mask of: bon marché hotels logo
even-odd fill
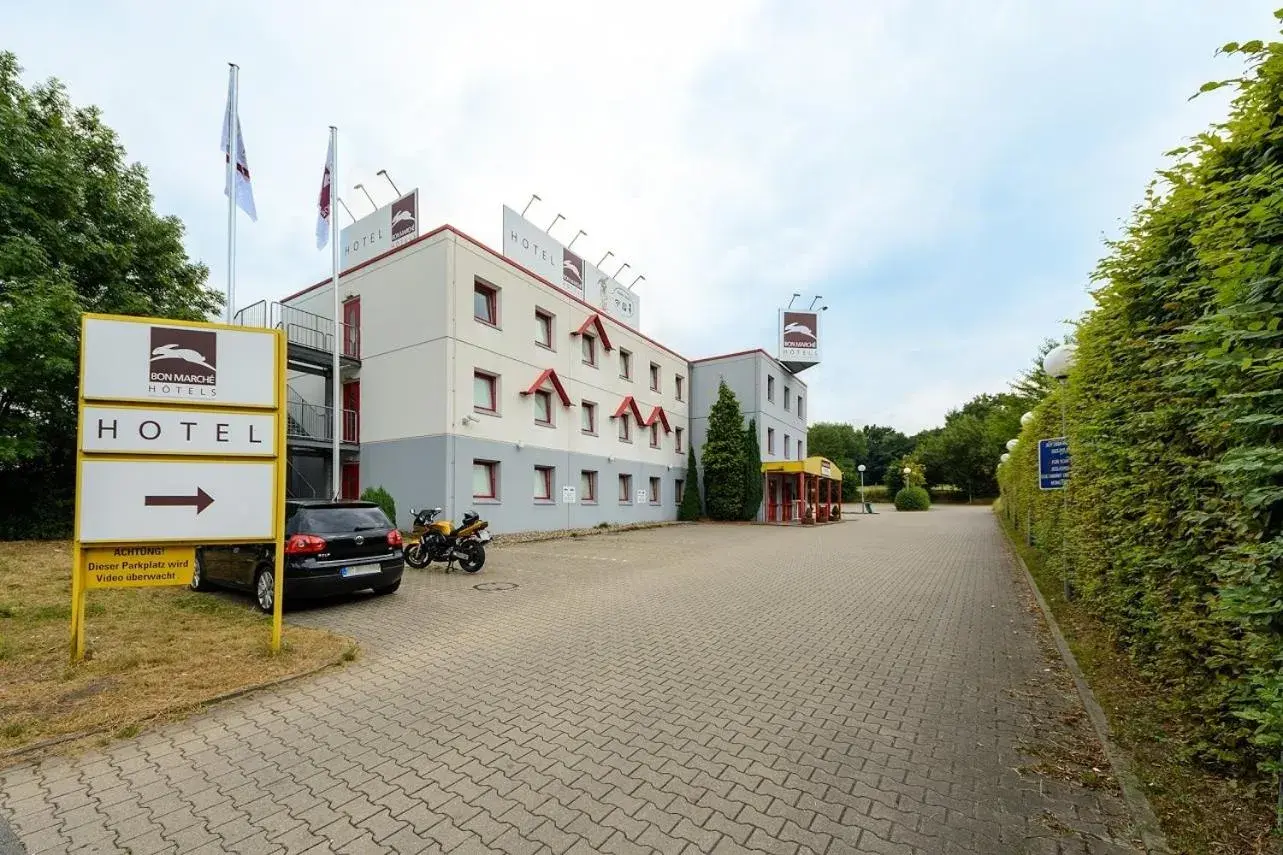
[[[210,399],[216,397],[217,373],[217,333],[211,330],[181,329],[153,326],[150,331],[149,394],[165,397],[194,397]]]
[[[785,348],[814,351],[818,349],[818,338],[817,334],[818,316],[811,312],[789,312],[785,311],[783,322],[783,344]]]
[[[391,242],[392,246],[397,246],[417,236],[417,193],[412,193],[395,201],[391,207],[390,220]]]

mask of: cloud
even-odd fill
[[[1226,39],[1268,36],[1274,25],[1268,6],[1248,3],[993,0],[989,3],[661,2],[623,6],[594,2],[429,4],[239,3],[209,7],[153,2],[73,9],[67,2],[30,5],[9,15],[11,40],[30,76],[64,78],[76,103],[98,103],[134,158],[149,166],[158,206],[189,224],[189,252],[210,264],[212,286],[225,283],[225,208],[218,142],[229,58],[242,66],[241,113],[260,217],[239,229],[238,302],[279,297],[326,275],[329,255],[313,249],[314,206],[330,123],[340,127],[340,192],[359,216],[369,205],[351,186],[361,180],[384,202],[393,192],[374,173],[386,167],[402,189],[420,187],[423,228],[447,221],[498,247],[501,203],[522,207],[532,191],[544,197],[530,214],[540,224],[564,213],[558,236],[586,230],[575,249],[594,262],[608,248],[642,274],[644,330],[691,357],[755,346],[774,350],[776,309],[795,291],[825,295],[825,365],[806,373],[814,417],[928,426],[972,393],[996,390],[1028,363],[1040,341],[1089,304],[1084,290],[1104,233],[1114,233],[1165,151],[1224,111],[1224,97],[1185,101],[1202,81],[1234,72],[1211,54]]]

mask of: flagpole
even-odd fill
[[[238,65],[229,62],[230,86],[230,112],[226,175],[228,203],[228,261],[225,314],[225,321],[230,324],[233,318],[236,221],[236,189],[235,176],[238,142]]]
[[[335,501],[341,498],[341,478],[340,443],[342,436],[343,414],[340,374],[340,353],[344,329],[342,324],[341,303],[339,291],[340,255],[337,207],[334,203],[338,192],[338,139],[336,126],[330,126],[330,144],[333,150],[333,159],[330,189],[330,240],[332,251],[332,280],[334,329],[332,362],[334,415],[332,453],[332,490]]]

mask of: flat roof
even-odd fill
[[[533,271],[513,261],[487,245],[449,224],[443,224],[428,232],[372,258],[366,260],[340,273],[340,281],[351,274],[430,238],[445,233],[449,233],[487,253],[508,266],[533,278],[536,282],[598,314],[602,319],[634,334],[656,347],[689,364],[691,360],[605,312],[605,310],[591,304],[549,281]],[[315,284],[282,298],[279,302],[283,304],[330,284],[333,278],[327,277]]]
[[[805,388],[806,382],[777,359],[760,347],[716,356],[706,357],[691,361],[692,366],[704,363],[708,363],[755,355],[759,355],[766,358],[790,376],[796,378]]]

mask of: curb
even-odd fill
[[[166,716],[186,711],[194,711],[200,708],[217,704],[256,692],[277,687],[313,676],[327,669],[343,664],[345,656],[341,653],[334,659],[299,673],[239,688],[202,700],[167,707],[132,724],[142,726]],[[99,727],[46,739],[16,748],[0,751],[0,762],[39,753],[62,744],[118,730],[122,725]]]
[[[1006,531],[999,525],[1000,533],[1010,555],[1022,571],[1026,583],[1034,596],[1056,646],[1071,675],[1077,691],[1120,784],[1124,801],[1130,812],[1134,828],[1148,852],[1157,855],[1170,855],[1170,850],[1157,818],[1135,773],[1131,755],[1116,743],[1106,717],[1068,645],[1048,604],[1023,559],[1012,543]]]

